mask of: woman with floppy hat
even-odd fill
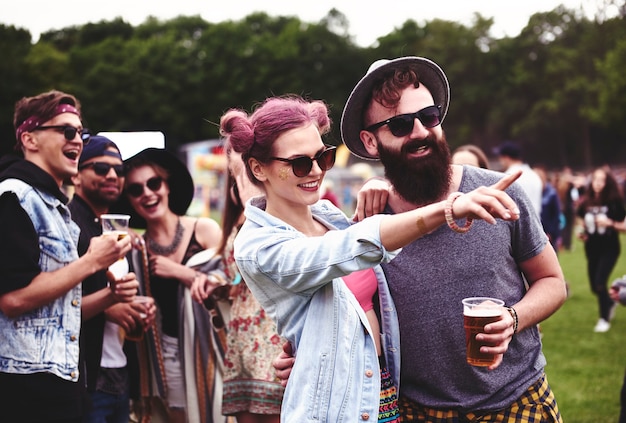
[[[173,155],[165,150],[150,147],[125,161],[126,178],[123,198],[117,210],[131,214],[130,227],[145,229],[143,237],[147,253],[148,277],[143,280],[146,293],[153,296],[158,307],[158,322],[154,336],[154,356],[162,359],[152,368],[158,372],[162,368],[165,374],[156,377],[157,382],[162,381],[170,422],[201,421],[214,421],[195,408],[203,409],[211,404],[197,405],[193,403],[206,400],[196,390],[195,376],[184,371],[189,363],[194,370],[193,355],[187,355],[197,340],[184,338],[191,333],[186,331],[187,317],[184,311],[185,293],[195,280],[203,275],[185,263],[198,252],[215,249],[220,245],[222,234],[219,224],[211,218],[193,218],[185,215],[194,195],[194,184],[186,165]],[[224,349],[221,344],[212,349]],[[196,417],[198,413],[203,414],[203,418]],[[181,320],[182,315],[185,319],[185,325]],[[184,362],[191,359],[192,363]]]

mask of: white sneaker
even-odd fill
[[[594,329],[594,332],[598,332],[600,333],[607,332],[610,328],[610,323],[603,319],[599,319]]]

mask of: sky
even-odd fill
[[[11,7],[3,7],[0,16],[0,24],[11,25],[29,30],[36,42],[42,32],[61,29],[68,26],[96,23],[105,20],[109,21],[119,17],[134,26],[142,24],[149,15],[165,21],[178,16],[192,16],[199,15],[208,22],[216,23],[231,20],[237,21],[254,12],[261,11],[271,16],[296,16],[304,22],[318,23],[333,7],[343,13],[349,21],[349,34],[360,47],[370,47],[378,37],[386,35],[410,18],[421,24],[437,18],[461,23],[468,26],[472,24],[472,17],[476,11],[486,18],[493,18],[492,35],[498,38],[505,36],[517,37],[533,13],[550,11],[562,4],[570,9],[581,10],[589,17],[593,17],[599,5],[607,0],[529,0],[521,1],[499,0],[437,0],[429,1],[403,0],[367,2],[352,0],[224,0],[177,0],[173,1],[151,0],[116,0],[96,1],[74,0],[57,1],[41,0],[20,0],[12,2]],[[368,3],[376,6],[365,7]]]

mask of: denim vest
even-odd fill
[[[399,332],[396,312],[381,268],[378,264],[392,259],[398,251],[386,251],[380,242],[379,227],[381,216],[376,216],[363,222],[352,225],[343,213],[327,201],[321,201],[311,207],[315,219],[332,229],[320,237],[307,237],[282,221],[264,212],[262,200],[257,198],[245,208],[246,220],[235,240],[235,259],[244,280],[265,311],[276,321],[278,332],[292,343],[295,351],[296,360],[283,398],[281,420],[292,422],[353,422],[377,419],[380,399],[380,376],[379,363],[368,320],[357,300],[341,278],[357,270],[374,267],[378,281],[382,347],[388,367],[397,389],[399,382]]]
[[[81,321],[81,285],[79,284],[70,291],[46,305],[23,314],[15,318],[9,318],[0,311],[0,329],[3,339],[0,343],[0,372],[16,374],[30,374],[38,372],[48,372],[67,380],[78,381],[79,337]],[[76,247],[80,231],[78,226],[72,221],[68,207],[51,194],[37,189],[18,179],[8,179],[0,182],[0,194],[9,191],[16,194],[22,207],[28,214],[38,235],[40,252],[39,264],[42,272],[51,272],[61,268],[78,259]]]

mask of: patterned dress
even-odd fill
[[[276,377],[272,362],[280,353],[285,340],[276,333],[276,326],[273,320],[267,316],[238,273],[233,254],[233,243],[239,228],[234,228],[229,237],[224,253],[224,269],[226,276],[231,283],[230,295],[232,300],[231,315],[227,333],[227,349],[225,359],[224,390],[222,411],[225,416],[247,411],[254,414],[279,415],[284,389]]]

